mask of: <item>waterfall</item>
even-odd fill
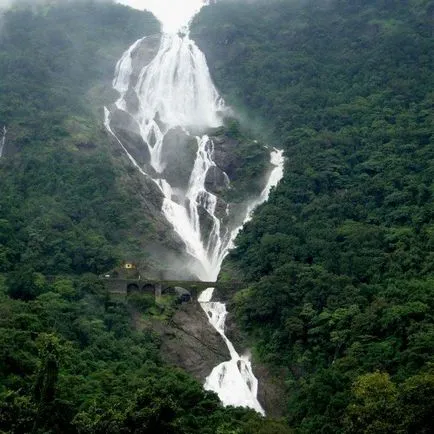
[[[229,110],[213,84],[204,55],[190,38],[188,25],[192,17],[208,2],[203,0],[186,0],[168,4],[170,0],[121,0],[134,7],[149,9],[161,21],[163,30],[158,50],[152,59],[137,67],[137,53],[149,42],[146,37],[137,40],[123,55],[116,65],[113,87],[120,95],[113,106],[105,109],[105,126],[125,152],[132,163],[141,173],[158,186],[163,197],[162,213],[185,244],[186,251],[196,262],[192,270],[201,280],[216,281],[222,263],[241,227],[229,227],[225,218],[218,213],[219,197],[206,189],[206,180],[209,170],[217,167],[214,160],[215,144],[205,132],[211,128],[221,126],[223,115]],[[224,324],[227,312],[224,304],[211,301],[213,289],[209,288],[202,293],[199,300],[210,322],[222,337],[230,352],[231,360],[216,367],[206,380],[205,388],[216,392],[224,404],[249,407],[265,414],[257,399],[257,380],[253,374],[248,357],[239,355],[224,333]],[[188,182],[183,189],[170,182],[167,174],[170,169],[165,152],[166,140],[171,133],[180,132],[196,144],[196,151]],[[124,144],[112,124],[114,113],[127,113],[129,121],[134,127],[149,158],[149,163],[141,164]],[[244,223],[250,219],[254,208],[267,199],[271,188],[279,182],[283,173],[283,156],[281,151],[275,149],[270,152],[271,172],[266,185],[260,195],[245,207]],[[203,225],[203,216],[206,216],[207,226]],[[229,180],[228,174],[223,173],[224,179]]]
[[[202,129],[208,127],[216,127],[221,125],[221,113],[224,109],[224,104],[211,80],[205,57],[188,35],[175,34],[163,34],[158,52],[155,58],[141,70],[140,75],[137,82],[132,90],[136,96],[139,103],[138,110],[129,114],[140,127],[140,134],[147,146],[151,157],[151,164],[157,173],[162,173],[165,167],[162,157],[163,140],[166,134],[175,127]],[[127,98],[132,70],[132,64],[131,55],[138,46],[145,39],[140,39],[133,44],[121,58],[116,67],[116,75],[112,85],[121,95],[115,104],[119,109],[127,111]]]
[[[273,168],[270,174],[266,185],[259,196],[255,199],[250,202],[247,208],[244,219],[241,225],[233,230],[230,237],[230,241],[228,246],[228,250],[234,247],[233,242],[240,231],[245,224],[250,221],[253,215],[253,212],[257,206],[267,201],[271,190],[274,187],[279,183],[283,176],[284,166],[284,161],[283,150],[279,150],[275,148],[270,152],[270,162]]]
[[[242,406],[252,408],[264,415],[266,414],[257,399],[258,381],[252,371],[251,363],[248,356],[241,356],[238,354],[230,340],[226,337],[224,328],[227,314],[226,306],[223,303],[211,301],[214,288],[209,288],[202,292],[198,300],[212,325],[222,337],[228,348],[231,359],[218,365],[207,378],[205,384],[205,389],[215,391],[225,405]]]
[[[6,142],[6,137],[7,131],[6,126],[3,126],[2,132],[2,136],[0,140],[0,158],[2,157],[4,150],[4,149]]]

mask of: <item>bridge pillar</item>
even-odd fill
[[[160,297],[162,294],[162,285],[159,283],[155,283],[155,295],[156,297]]]

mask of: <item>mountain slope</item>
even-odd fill
[[[3,241],[1,271],[20,270],[25,267],[47,274],[86,272],[100,273],[110,269],[122,259],[133,258],[138,261],[148,259],[144,246],[159,238],[167,227],[159,216],[161,197],[151,185],[147,185],[135,171],[128,169],[129,163],[117,146],[113,146],[103,126],[103,105],[116,98],[111,88],[114,66],[126,47],[145,34],[153,34],[159,31],[159,23],[149,14],[131,10],[123,6],[88,2],[41,6],[35,8],[19,7],[5,12],[1,34],[0,59],[0,124],[7,129],[3,157],[0,161],[0,207],[2,211],[2,230],[7,241]],[[174,243],[168,236],[168,243]]]
[[[434,167],[433,120],[433,1],[352,2],[297,2],[288,0],[268,2],[223,2],[201,11],[192,33],[207,57],[215,81],[227,100],[242,110],[274,138],[274,142],[286,150],[286,174],[267,204],[261,207],[236,241],[237,248],[229,255],[221,278],[243,277],[252,282],[249,288],[233,297],[238,317],[261,359],[287,371],[289,423],[303,432],[428,432],[433,392],[432,352],[433,342],[433,174]]]

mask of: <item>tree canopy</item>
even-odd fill
[[[282,0],[266,2],[222,2],[202,10],[194,24],[193,35],[206,54],[213,77],[227,101],[243,112],[245,125],[255,123],[286,152],[285,176],[266,204],[261,206],[236,240],[236,247],[225,262],[221,278],[246,278],[252,284],[233,298],[237,315],[259,358],[286,372],[288,422],[300,432],[431,432],[428,414],[432,411],[433,327],[433,214],[434,127],[433,108],[433,1],[373,1],[353,2],[333,0],[327,2]],[[411,383],[426,391],[425,398],[409,395]]]

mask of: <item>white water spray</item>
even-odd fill
[[[255,208],[268,200],[272,188],[276,186],[279,183],[283,176],[284,166],[284,161],[283,150],[273,149],[270,154],[270,162],[273,167],[265,187],[257,198],[250,202],[247,208],[244,220],[241,225],[233,230],[230,237],[230,242],[227,250],[234,248],[233,242],[238,234],[246,223],[248,223],[252,218]]]
[[[165,217],[185,244],[187,253],[200,265],[193,270],[201,280],[216,281],[222,263],[241,227],[229,229],[217,214],[218,197],[205,189],[208,170],[217,165],[214,161],[214,143],[207,135],[197,136],[197,151],[187,187],[181,196],[174,194],[174,189],[165,176],[167,168],[163,150],[166,136],[176,128],[180,129],[189,137],[193,131],[202,131],[222,125],[222,116],[227,110],[211,79],[205,57],[189,36],[188,24],[193,16],[208,2],[204,0],[185,0],[168,4],[169,0],[121,0],[134,7],[150,9],[162,23],[163,31],[158,52],[152,60],[141,67],[140,71],[134,70],[134,61],[141,46],[147,43],[147,38],[138,39],[123,55],[117,64],[113,86],[120,94],[114,109],[126,112],[138,127],[140,136],[149,152],[151,171],[140,165],[131,154],[111,126],[112,112],[105,108],[105,126],[124,150],[135,167],[158,186],[164,196],[162,211]],[[209,288],[202,293],[199,300],[211,323],[222,337],[229,349],[231,360],[216,366],[206,380],[205,388],[216,392],[225,405],[250,407],[264,415],[263,410],[257,399],[258,382],[253,374],[249,358],[238,354],[224,332],[224,325],[227,312],[224,303],[211,302],[213,289]],[[283,157],[281,151],[273,150],[270,155],[273,168],[266,186],[259,196],[246,207],[244,223],[250,219],[254,208],[267,199],[271,188],[279,182],[283,173]],[[206,232],[201,224],[201,217],[205,214],[211,223]],[[137,102],[131,110],[131,97]]]

